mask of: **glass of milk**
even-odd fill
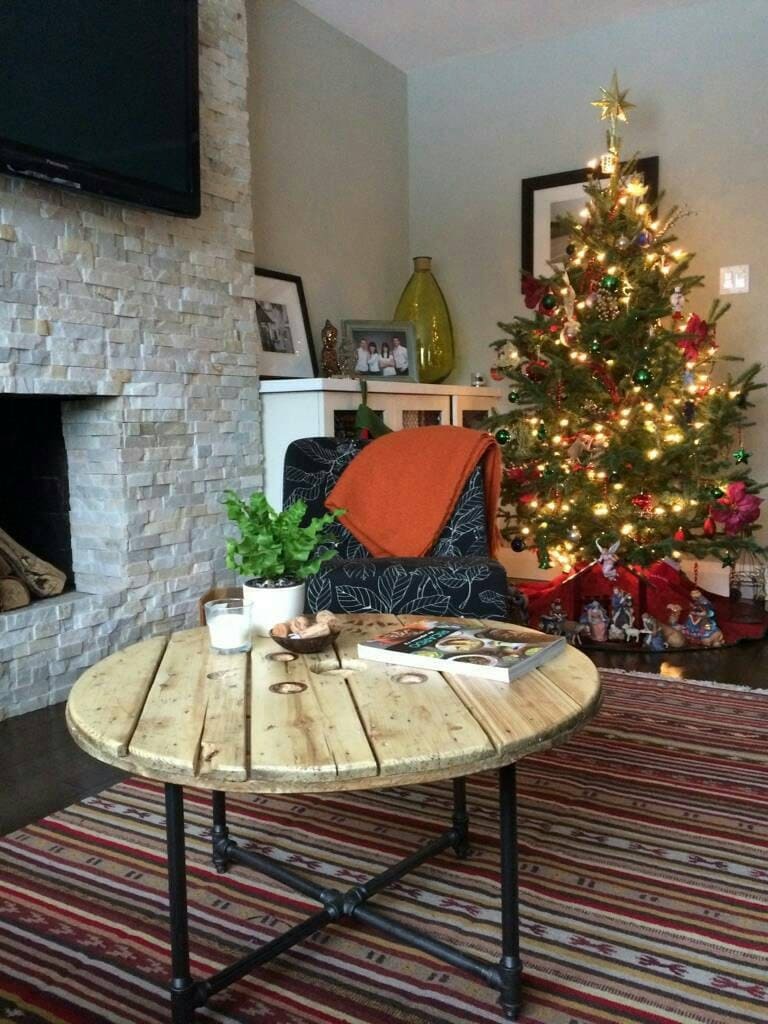
[[[242,599],[229,599],[209,602],[204,605],[206,623],[208,627],[211,648],[219,654],[228,654],[248,652],[251,648],[251,627],[249,607]]]

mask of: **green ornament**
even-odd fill
[[[537,439],[541,441],[545,440],[547,436],[547,431],[545,425],[542,423],[539,427],[536,434]]]
[[[716,486],[712,486],[708,491],[709,495],[712,499],[716,500],[724,496],[725,491],[721,488]]]
[[[510,431],[505,428],[499,428],[495,433],[495,438],[498,444],[503,446],[507,444],[511,439],[511,435]]]
[[[508,401],[511,403],[516,403],[519,399],[519,393],[515,390],[510,390],[508,394]]]
[[[538,567],[545,570],[551,568],[551,562],[546,548],[538,548]]]
[[[618,290],[620,282],[619,277],[613,274],[605,274],[601,279],[600,286],[607,291],[614,292]]]
[[[746,451],[742,444],[733,454],[733,457],[737,464],[747,464],[751,454]]]
[[[653,376],[649,368],[641,365],[634,373],[632,379],[635,384],[645,387],[649,386],[653,380]]]
[[[557,299],[552,293],[548,293],[542,298],[541,303],[542,308],[547,310],[551,310],[555,308],[557,304]]]
[[[620,481],[621,477],[619,471],[613,470],[609,475],[608,479],[610,483],[616,483]]]
[[[722,561],[722,567],[734,567],[734,558],[730,555],[726,555]]]
[[[601,351],[601,342],[599,338],[595,337],[590,340],[588,347],[592,353],[597,353]]]

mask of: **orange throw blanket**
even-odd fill
[[[497,442],[486,433],[456,426],[431,426],[395,431],[374,440],[357,455],[342,473],[336,485],[326,498],[325,505],[329,510],[346,509],[340,521],[374,556],[419,557],[428,553],[439,538],[473,469],[482,458],[488,536],[491,555],[495,555],[501,541],[496,521],[501,483],[501,460]]]

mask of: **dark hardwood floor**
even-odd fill
[[[585,651],[600,668],[650,673],[691,680],[707,680],[734,685],[744,685],[757,689],[768,688],[768,640],[744,642],[729,648],[692,651],[677,653],[670,651],[655,653],[642,651],[621,653],[608,651]]]
[[[0,722],[0,835],[10,832],[109,786],[124,777],[124,773],[94,759],[79,748],[70,737],[64,718],[65,703],[61,703]]]
[[[63,703],[0,722],[0,834],[8,833],[111,785],[124,777],[123,773],[92,758],[75,745],[67,731]],[[741,644],[727,649],[673,654],[590,652],[590,656],[601,667],[744,685],[756,688],[768,688],[768,640]]]

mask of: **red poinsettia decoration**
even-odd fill
[[[685,357],[686,361],[697,361],[702,350],[705,346],[716,347],[716,343],[714,335],[714,328],[693,312],[686,323],[685,331],[681,333],[677,339],[677,343]]]
[[[740,533],[745,527],[759,518],[762,499],[756,495],[748,493],[746,485],[743,481],[729,482],[725,493],[712,508],[711,514],[714,519],[724,525],[725,533],[732,535]]]
[[[549,289],[548,284],[541,281],[531,274],[523,272],[522,277],[522,290],[526,307],[530,309],[534,309],[538,307],[544,295],[548,293]]]

